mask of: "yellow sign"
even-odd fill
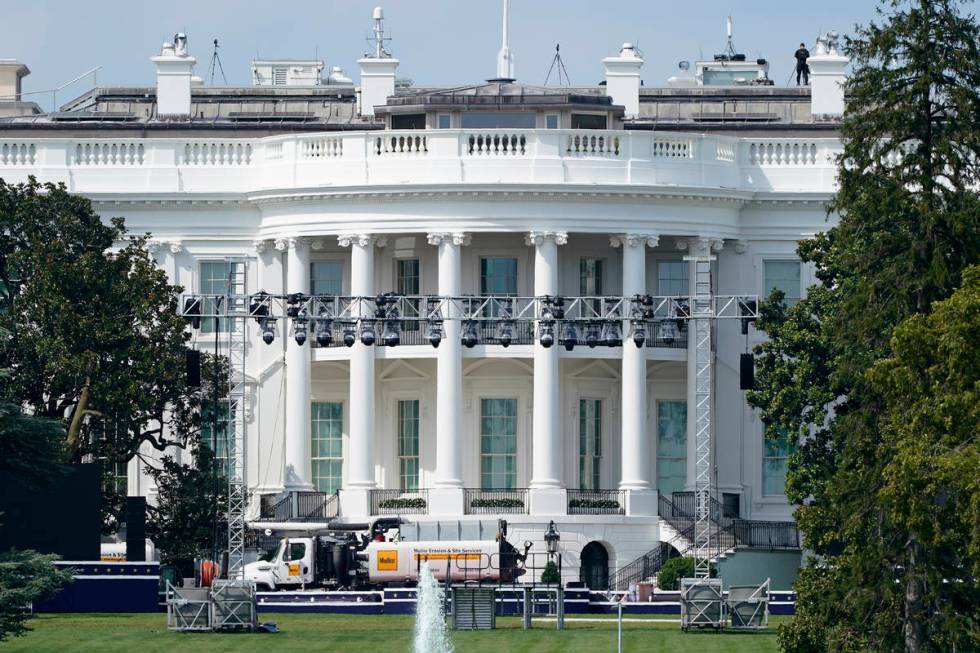
[[[377,571],[398,571],[398,550],[379,550],[377,556]]]
[[[480,560],[483,555],[479,553],[415,553],[415,560],[429,561],[462,560]]]
[[[288,572],[290,576],[300,576],[300,564],[288,564]]]

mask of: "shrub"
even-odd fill
[[[541,575],[540,582],[544,584],[553,584],[560,583],[560,576],[557,564],[553,561],[548,561]]]
[[[525,505],[523,500],[518,498],[475,498],[471,500],[470,505],[473,508],[489,508],[493,509],[506,508],[524,508]]]
[[[395,509],[425,509],[427,504],[424,498],[418,497],[396,497],[380,501],[379,508],[388,510]]]
[[[620,501],[613,499],[589,498],[574,498],[569,500],[569,508],[574,508],[618,511],[621,507]]]
[[[679,589],[680,585],[680,578],[694,577],[694,558],[690,557],[675,557],[667,560],[662,566],[660,570],[657,574],[657,587],[662,590],[669,591],[675,591]],[[710,570],[711,577],[716,577],[716,570],[714,565],[711,565]]]

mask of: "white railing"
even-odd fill
[[[495,132],[471,133],[466,135],[464,152],[468,155],[479,156],[524,156],[528,154],[528,136],[524,133]]]
[[[80,166],[141,166],[144,162],[145,147],[143,143],[135,142],[113,142],[90,142],[80,143],[76,146],[74,164]]]
[[[387,185],[482,183],[593,184],[726,189],[772,192],[834,192],[836,188],[836,155],[842,148],[837,138],[740,138],[736,136],[639,131],[543,130],[478,130],[357,131],[231,139],[156,138],[130,139],[0,138],[0,176],[9,181],[23,180],[32,174],[43,180],[64,181],[74,192],[123,193],[135,192],[236,193],[297,188]],[[151,173],[118,175],[120,169],[145,170]]]
[[[766,141],[748,142],[748,161],[750,165],[767,166],[812,166],[818,163],[817,155],[818,147],[816,142],[808,141]]]
[[[0,166],[16,166],[35,165],[36,147],[33,143],[13,142],[0,144]]]
[[[182,165],[211,167],[220,166],[246,166],[251,164],[252,156],[252,145],[246,142],[234,141],[223,141],[219,142],[208,141],[204,142],[189,142],[184,145]]]
[[[566,134],[566,154],[572,156],[596,156],[619,157],[623,152],[622,146],[624,133],[620,132],[580,132]]]

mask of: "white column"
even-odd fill
[[[436,452],[435,486],[442,488],[459,488],[463,486],[462,459],[462,368],[461,325],[457,319],[446,319],[443,324],[443,338],[437,351]],[[459,233],[454,234],[441,233],[428,235],[428,243],[438,246],[438,294],[443,297],[459,297],[461,293],[461,247],[468,243],[469,236]]]
[[[350,427],[347,478],[346,487],[354,489],[371,489],[376,487],[374,464],[375,372],[375,347],[363,345],[358,339],[351,351],[350,360],[349,395],[349,421]],[[371,297],[376,294],[374,279],[374,248],[376,244],[384,244],[376,236],[362,235],[342,236],[338,239],[341,247],[351,246],[351,295],[358,297]]]
[[[693,332],[693,322],[689,322],[686,326],[687,344],[687,361],[686,396],[687,410],[686,475],[685,490],[693,490],[696,474],[696,440],[697,428],[695,416],[696,412],[696,379],[697,375],[696,354],[696,339]],[[706,255],[721,249],[723,245],[723,239],[699,236],[686,239],[678,239],[676,244],[678,249],[688,251],[688,256]],[[689,295],[693,297],[695,293],[696,273],[695,263],[692,259],[689,263]]]
[[[530,487],[534,489],[563,489],[561,440],[559,348],[557,342],[550,348],[543,347],[536,337],[534,345],[533,412],[532,429],[532,477]],[[534,271],[534,293],[537,297],[558,294],[558,246],[567,242],[567,234],[563,232],[530,232],[527,241],[535,246]],[[532,498],[532,511],[542,512],[536,509]]]
[[[651,452],[650,439],[647,433],[647,391],[646,350],[636,347],[628,333],[628,323],[624,323],[622,355],[622,383],[621,451],[622,473],[619,489],[634,491],[647,491],[655,487],[655,475],[650,472],[656,465]],[[646,295],[646,246],[655,247],[658,242],[658,236],[628,234],[611,238],[611,245],[623,247],[623,272],[622,291],[624,296]]]
[[[311,489],[311,362],[309,345],[299,346],[292,337],[289,321],[284,325],[282,336],[286,341],[286,428],[284,486],[287,490]],[[276,242],[277,249],[284,245],[287,250],[286,293],[309,293],[309,244],[301,238],[291,238]]]

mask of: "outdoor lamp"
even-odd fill
[[[555,522],[552,519],[544,536],[547,551],[550,556],[554,556],[558,551],[558,547],[560,539],[560,535],[556,528]]]

